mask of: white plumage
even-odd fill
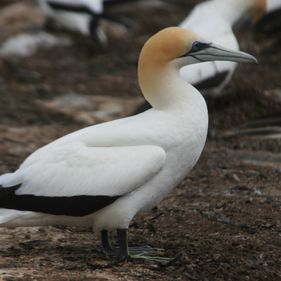
[[[198,95],[201,108],[198,117],[197,108],[191,105],[184,108],[187,112],[171,118],[163,113],[151,110],[140,115],[110,122],[86,128],[63,137],[48,145],[38,150],[26,159],[17,171],[11,174],[7,174],[0,177],[0,185],[7,187],[21,184],[20,188],[15,192],[19,195],[28,194],[46,196],[104,195],[112,196],[114,195],[125,196],[122,201],[127,197],[126,209],[129,208],[127,221],[121,222],[120,227],[126,227],[131,219],[139,209],[149,207],[162,199],[182,178],[195,164],[204,145],[207,127],[207,111],[203,98]],[[103,223],[102,227],[93,221],[96,229],[115,229],[120,222],[117,213],[121,210],[113,205],[118,205],[118,200],[110,207],[111,213]],[[184,116],[194,113],[194,117],[183,132],[177,130],[178,123]],[[150,192],[138,193],[141,186],[143,190],[147,188]],[[44,224],[44,214],[41,215],[39,224]],[[133,190],[136,194],[137,200],[131,200]],[[193,135],[193,130],[199,131]],[[180,161],[181,157],[187,160]],[[169,160],[167,164],[166,160],[167,156]]]
[[[165,163],[166,154],[160,147],[151,145],[125,146],[120,146],[116,143],[109,147],[100,147],[94,146],[94,142],[89,146],[85,144],[82,137],[79,142],[71,142],[63,145],[59,145],[43,149],[30,157],[23,163],[18,171],[12,175],[12,181],[7,177],[7,184],[3,178],[3,186],[21,184],[21,188],[16,192],[18,195],[27,194],[31,194],[40,196],[55,196],[100,195],[112,196],[127,194],[141,186],[156,174],[158,173]],[[108,177],[105,175],[115,175],[119,175],[115,177]]]
[[[201,40],[196,34],[181,28],[167,28],[152,37],[145,45],[141,53],[138,70],[140,86],[144,95],[154,108],[141,114],[89,127],[63,137],[39,149],[29,156],[14,173],[4,174],[0,178],[0,223],[4,226],[63,224],[68,225],[88,225],[103,233],[103,244],[107,250],[107,231],[117,229],[121,245],[119,257],[123,258],[128,256],[126,232],[130,222],[135,215],[152,207],[165,197],[186,175],[197,162],[205,143],[208,124],[208,114],[205,100],[196,89],[181,79],[178,72],[183,65],[209,60],[219,59],[239,61],[255,61],[253,57],[244,53],[227,51],[213,44]]]
[[[267,0],[267,6],[266,4],[267,12],[268,13],[281,9],[281,1],[279,0]]]

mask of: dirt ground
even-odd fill
[[[239,65],[231,82],[225,90],[226,97],[208,100],[211,125],[211,133],[199,162],[193,170],[168,198],[146,215],[134,219],[130,228],[129,244],[134,245],[148,244],[162,250],[159,255],[176,258],[165,266],[151,262],[131,262],[113,263],[101,253],[99,237],[88,229],[57,227],[47,227],[0,229],[0,280],[190,280],[281,280],[281,138],[264,139],[259,135],[243,135],[231,136],[230,131],[247,122],[268,116],[280,116],[281,105],[266,97],[266,93],[281,90],[281,37],[261,34],[254,29],[237,31],[242,49],[255,55],[259,61],[259,65]],[[71,34],[74,44],[68,47],[58,47],[40,51],[28,58],[18,58],[0,59],[0,174],[15,169],[25,157],[37,148],[65,134],[89,124],[73,115],[41,106],[46,102],[66,93],[76,93],[86,96],[114,96],[124,100],[141,95],[137,82],[136,68],[139,51],[146,38],[161,28],[179,23],[197,1],[172,1],[174,5],[158,9],[157,15],[154,9],[147,9],[143,12],[127,11],[122,16],[133,25],[131,38],[125,41],[114,41],[104,48],[95,46],[85,38]],[[115,117],[127,115],[127,111]],[[10,3],[4,1],[1,5]]]

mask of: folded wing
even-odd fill
[[[153,146],[97,147],[89,147],[79,143],[72,143],[62,146],[58,146],[40,153],[40,150],[21,165],[20,169],[13,173],[4,175],[0,177],[0,208],[5,208],[21,210],[42,212],[54,214],[75,215],[86,215],[104,207],[110,204],[122,196],[135,190],[154,177],[161,169],[165,165],[166,153],[161,147]]]

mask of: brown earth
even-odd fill
[[[166,266],[151,262],[131,262],[113,263],[101,254],[98,236],[93,234],[90,229],[52,227],[0,229],[0,280],[229,280],[281,280],[281,139],[264,139],[255,135],[228,137],[226,133],[246,122],[266,116],[280,116],[281,105],[265,97],[265,93],[281,88],[281,45],[277,35],[269,37],[252,30],[238,32],[241,48],[255,55],[259,61],[259,65],[240,65],[225,92],[228,97],[208,100],[212,130],[202,156],[194,169],[169,197],[145,216],[134,219],[130,228],[130,245],[148,244],[154,247],[163,249],[159,255],[176,258]],[[47,101],[59,95],[71,92],[92,96],[113,96],[124,99],[140,96],[137,84],[136,69],[138,54],[145,39],[162,27],[177,24],[186,15],[196,1],[173,1],[174,5],[160,9],[158,13],[148,9],[143,12],[128,11],[122,16],[129,22],[137,21],[132,30],[134,37],[125,42],[115,41],[103,49],[94,46],[86,39],[73,35],[74,45],[69,47],[58,47],[47,50],[41,50],[31,57],[22,59],[13,58],[0,60],[0,133],[0,174],[15,169],[25,157],[37,148],[63,135],[87,124],[68,114],[41,106],[42,102]],[[4,1],[2,5],[10,3]]]

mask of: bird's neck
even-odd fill
[[[182,79],[179,74],[179,67],[172,64],[167,63],[159,64],[160,63],[153,64],[153,61],[149,63],[143,63],[140,59],[138,70],[138,74],[140,87],[145,98],[152,106],[153,108],[158,109],[177,108],[179,111],[181,104],[184,108],[188,104],[192,104],[197,98],[201,99],[202,97],[200,93],[191,85],[183,80]]]

